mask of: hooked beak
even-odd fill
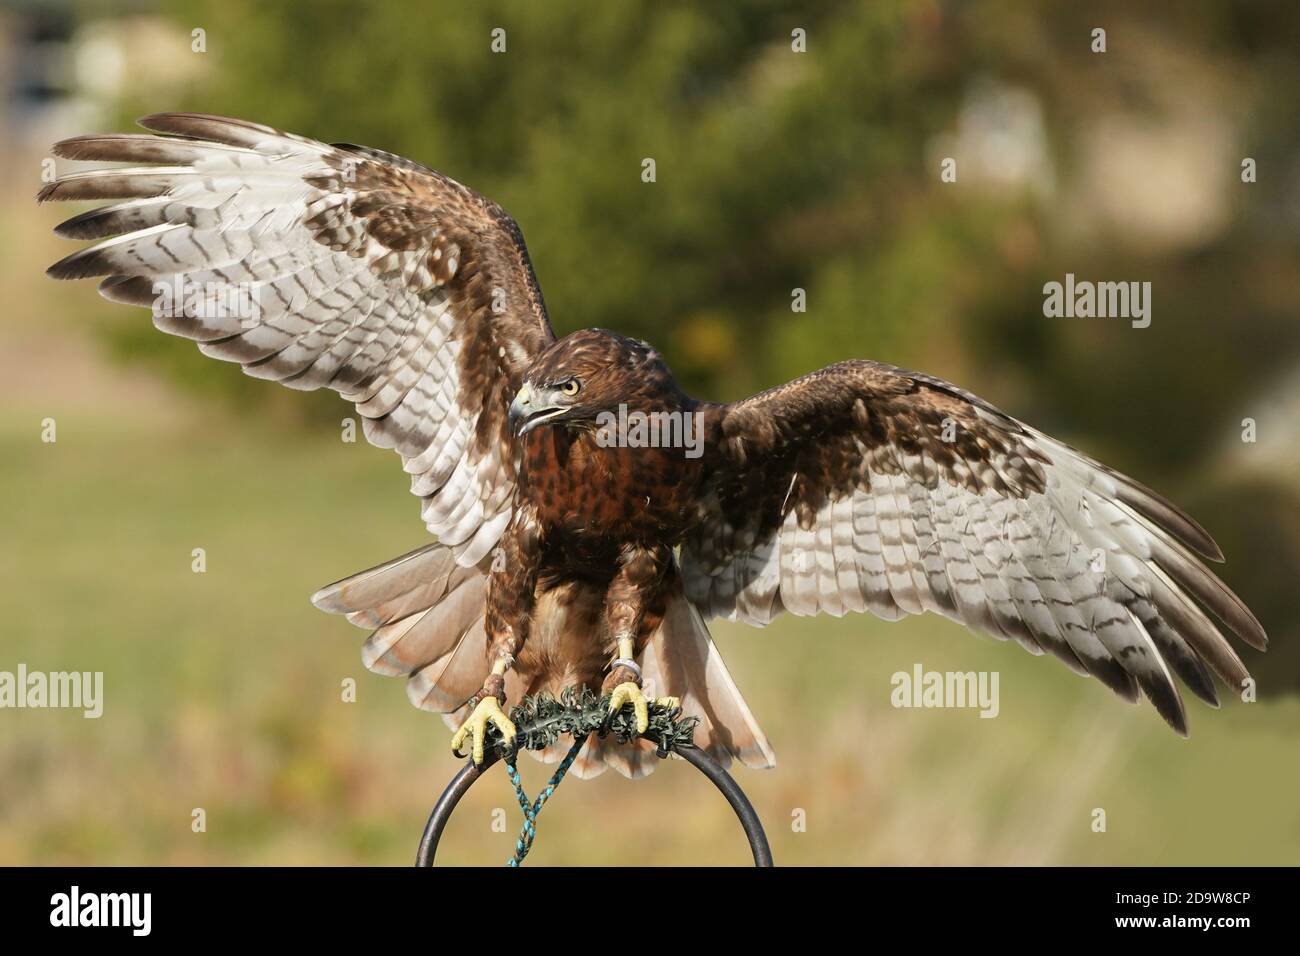
[[[556,417],[566,411],[565,407],[541,400],[529,385],[525,384],[512,401],[508,414],[508,426],[520,438],[536,427]]]

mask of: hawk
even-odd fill
[[[368,440],[399,453],[434,543],[323,588],[312,602],[368,629],[363,662],[376,673],[404,677],[413,704],[447,716],[455,751],[466,744],[480,762],[489,725],[512,737],[505,702],[578,684],[611,694],[610,708],[631,707],[644,728],[648,692],[677,699],[684,713],[698,717],[697,743],[722,761],[771,767],[774,753],[710,638],[705,620],[717,616],[763,626],[784,610],[799,615],[869,611],[885,620],[932,611],[1096,678],[1130,702],[1143,693],[1177,733],[1188,731],[1179,685],[1217,706],[1213,675],[1237,690],[1249,674],[1223,632],[1263,650],[1267,637],[1251,611],[1200,561],[1223,556],[1203,527],[1160,495],[945,381],[870,360],[844,361],[731,405],[697,400],[681,391],[658,352],[645,343],[597,328],[555,338],[520,229],[500,206],[432,169],[377,149],[317,142],[244,120],[168,112],[140,120],[152,134],[90,135],[62,141],[53,152],[68,159],[130,164],[69,173],[43,188],[39,200],[111,200],[56,227],[64,238],[100,240],[49,267],[54,278],[104,277],[98,290],[110,300],[151,307],[158,329],[194,340],[203,353],[296,389],[332,388],[355,405]],[[653,768],[653,746],[591,738],[574,767],[584,777],[612,766],[633,777]],[[640,440],[610,422],[672,425],[668,441]]]

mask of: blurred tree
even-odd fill
[[[1207,248],[1152,254],[1104,231],[1080,247],[1060,214],[1063,194],[1020,188],[989,190],[977,182],[941,183],[934,145],[960,123],[973,84],[998,76],[1042,101],[1067,183],[1081,134],[1112,109],[1150,106],[1162,77],[1146,72],[1128,37],[1145,29],[1143,15],[1115,2],[1087,14],[1053,3],[1050,18],[1005,1],[971,7],[932,2],[794,4],[769,0],[741,0],[718,10],[682,2],[647,4],[402,2],[177,0],[169,14],[183,32],[204,28],[213,68],[169,99],[126,104],[128,114],[183,107],[243,116],[320,138],[382,147],[436,167],[501,202],[521,222],[559,334],[590,325],[611,327],[659,344],[690,391],[710,398],[730,399],[847,356],[870,356],[947,374],[1030,416],[1110,435],[1117,448],[1148,449],[1156,422],[1158,447],[1172,468],[1195,459],[1207,441],[1204,416],[1185,413],[1209,398],[1197,359],[1201,338],[1218,333],[1219,390],[1249,391],[1261,349],[1276,366],[1295,360],[1299,328],[1276,305],[1300,292],[1300,277],[1291,265],[1297,224],[1262,248],[1256,222],[1285,203],[1286,178],[1273,176],[1242,200],[1234,230]],[[1042,318],[1041,284],[1066,273],[1154,279],[1161,310],[1154,329],[1134,335],[1122,323],[1081,325]],[[1209,2],[1192,4],[1177,25],[1178,41],[1197,47],[1210,73],[1282,45],[1245,12],[1227,16]],[[1269,167],[1297,151],[1296,118],[1276,113],[1278,88],[1300,78],[1293,56],[1273,63],[1244,91]],[[266,401],[267,391],[134,324],[114,324],[125,352],[167,355],[187,381]],[[1112,51],[1099,58],[1085,41],[1099,17],[1111,25]],[[794,289],[805,290],[807,312],[791,310]],[[642,182],[644,159],[655,161],[656,181]],[[973,363],[995,365],[998,375],[968,373]],[[493,30],[504,30],[504,50],[494,53]],[[795,29],[804,31],[806,53],[794,50]]]
[[[201,25],[214,66],[202,82],[167,102],[128,103],[131,112],[189,108],[244,116],[308,135],[381,147],[429,164],[500,201],[522,224],[558,333],[592,325],[612,327],[660,344],[691,391],[728,399],[849,355],[906,354],[908,344],[938,332],[956,335],[954,275],[991,278],[1000,258],[978,228],[997,228],[999,209],[972,211],[944,196],[924,157],[927,139],[950,118],[962,91],[962,72],[931,5],[839,3],[797,13],[795,5],[751,0],[713,11],[687,3],[595,6],[579,2],[361,5],[334,0],[285,5],[195,0],[173,15],[185,32]],[[181,359],[187,381],[221,378],[236,392],[249,390],[226,370]],[[166,350],[137,328],[125,341],[131,352]],[[808,312],[791,311],[793,289],[807,290]],[[795,28],[806,31],[808,53],[792,49]],[[656,181],[642,182],[642,162],[655,160]],[[491,49],[495,28],[505,30],[505,52]]]
[[[179,107],[242,116],[319,138],[382,147],[435,167],[501,202],[521,223],[558,333],[599,325],[646,338],[662,348],[689,392],[729,400],[846,357],[869,356],[949,377],[1062,437],[1088,435],[1087,449],[1178,498],[1270,376],[1297,363],[1300,217],[1300,120],[1288,105],[1300,80],[1300,22],[1288,4],[1182,3],[1177,21],[1113,0],[1086,7],[1060,3],[834,2],[806,5],[768,0],[727,3],[433,2],[178,0],[167,12],[184,33],[203,27],[211,66],[195,84],[124,105],[135,114]],[[1152,281],[1154,325],[1138,332],[1121,321],[1045,319],[1041,287],[1070,271],[1083,278]],[[188,343],[165,341],[133,318],[115,318],[112,335],[123,353],[164,356],[184,380],[241,400],[301,411],[305,401],[200,359]],[[1246,598],[1290,587],[1262,562],[1227,573]],[[1240,184],[1237,163],[1253,154],[1263,171],[1257,183]],[[1176,174],[1187,165],[1208,176],[1179,191]],[[1091,52],[1091,30],[1107,27],[1108,52]],[[957,182],[940,181],[941,160],[956,159]],[[1281,496],[1294,510],[1298,483],[1292,475]],[[1105,138],[1118,117],[1133,134]],[[642,181],[643,160],[654,159],[655,182]],[[806,295],[806,312],[791,309],[796,288]],[[806,53],[791,40],[802,29]]]

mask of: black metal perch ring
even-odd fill
[[[674,751],[695,767],[714,784],[727,800],[742,825],[757,867],[770,867],[775,866],[761,821],[744,792],[727,771],[704,751],[693,747],[685,747]],[[419,867],[431,867],[443,832],[458,803],[471,787],[500,757],[493,751],[487,754],[481,767],[468,760],[443,792],[432,810],[421,839],[415,865]]]

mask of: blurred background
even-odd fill
[[[1223,578],[1253,607],[1274,642],[1268,655],[1240,649],[1259,682],[1259,702],[1210,710],[1188,695],[1192,739],[1178,740],[1147,705],[1129,708],[1096,683],[930,615],[889,625],[870,617],[781,621],[765,631],[716,624],[717,641],[779,756],[776,771],[737,771],[766,824],[779,864],[1300,864],[1300,628],[1295,611],[1300,539],[1300,19],[1292,3],[1190,0],[1162,12],[1127,3],[733,2],[715,11],[695,3],[189,2],[9,2],[0,12],[0,273],[7,315],[0,323],[0,590],[0,670],[104,670],[104,717],[68,711],[0,711],[0,864],[409,864],[430,805],[456,768],[443,722],[408,705],[402,684],[363,671],[360,632],[308,605],[314,588],[424,543],[417,504],[392,453],[338,439],[347,407],[332,393],[304,395],[250,379],[153,330],[146,313],[100,301],[91,283],[54,284],[42,270],[75,247],[50,233],[74,209],[34,205],[52,141],[78,133],[127,129],[136,115],[181,108],[243,116],[320,139],[377,146],[427,163],[500,201],[521,222],[558,334],[597,324],[654,341],[693,395],[732,400],[845,357],[870,357],[944,376],[1163,492],[1197,516],[1224,548]],[[748,852],[732,815],[702,777],[675,763],[645,781],[567,782],[546,809],[531,862],[744,864]],[[445,862],[498,864],[510,854],[520,820],[503,774],[478,784],[442,842]],[[999,670],[1002,714],[890,708],[890,674],[919,662],[928,670]],[[1043,285],[1070,272],[1081,279],[1152,282],[1152,323],[1043,317]],[[531,760],[522,766],[531,790],[546,776]],[[957,181],[940,181],[943,158],[956,159]],[[57,421],[57,443],[40,441],[44,419]],[[208,571],[192,573],[191,550],[202,547]],[[1106,53],[1091,52],[1095,27],[1106,29]],[[640,180],[645,157],[656,160],[656,183]],[[193,809],[206,811],[206,833],[191,832]],[[344,679],[357,680],[357,701],[341,700]],[[1092,831],[1093,809],[1106,810],[1106,833]]]

